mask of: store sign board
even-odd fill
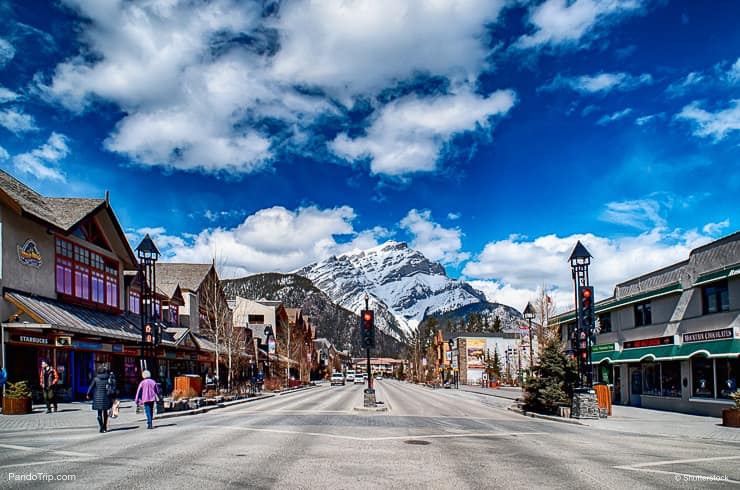
[[[666,345],[671,345],[675,343],[675,336],[665,336],[665,337],[645,339],[639,340],[630,341],[626,341],[622,344],[624,349],[640,348],[657,346]]]
[[[14,337],[13,335],[12,340],[19,342],[26,343],[39,344],[43,344],[47,345],[50,344],[50,339],[43,337],[39,337],[23,335],[19,335]]]
[[[683,342],[685,343],[716,340],[729,339],[733,338],[735,333],[733,328],[724,328],[715,330],[698,332],[686,333],[683,334]]]
[[[17,245],[17,250],[18,258],[21,263],[38,269],[42,266],[43,260],[36,243],[34,240],[29,238],[23,245]]]
[[[78,348],[86,349],[91,350],[103,350],[103,344],[85,341],[73,340],[72,342],[72,346]]]
[[[593,353],[608,352],[617,350],[617,346],[616,343],[607,343],[609,344],[604,344],[596,345],[592,346],[591,351]]]

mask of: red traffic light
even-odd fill
[[[589,288],[584,288],[582,291],[582,296],[585,298],[590,298],[591,294],[591,289]]]
[[[372,329],[374,326],[374,312],[371,310],[364,310],[362,313],[362,327],[365,329]]]

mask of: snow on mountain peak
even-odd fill
[[[365,292],[374,298],[370,307],[380,311],[380,315],[376,314],[378,327],[395,337],[405,336],[411,333],[427,314],[449,311],[473,303],[485,301],[485,295],[464,282],[449,278],[442,265],[430,261],[421,253],[408,247],[405,242],[388,241],[373,248],[348,252],[305,267],[295,273],[309,278],[320,289],[326,293],[337,303],[357,313],[365,307],[364,298]]]

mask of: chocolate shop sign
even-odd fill
[[[724,328],[715,330],[699,332],[687,333],[683,334],[683,342],[685,343],[716,340],[727,339],[733,338],[733,328]]]

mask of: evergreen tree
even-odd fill
[[[501,368],[499,355],[497,349],[494,350],[493,363],[493,367],[494,371],[493,373],[496,379],[500,379],[501,377]]]
[[[538,375],[530,377],[525,385],[524,402],[525,410],[539,413],[556,414],[559,406],[570,405],[572,394],[573,386],[577,378],[577,366],[561,352],[558,342],[552,341],[545,348],[540,357],[540,364],[534,368]]]
[[[496,333],[502,332],[502,325],[501,320],[499,316],[495,316],[493,324],[492,331]]]
[[[486,315],[483,319],[483,331],[486,332],[492,332],[491,327],[488,316]]]

